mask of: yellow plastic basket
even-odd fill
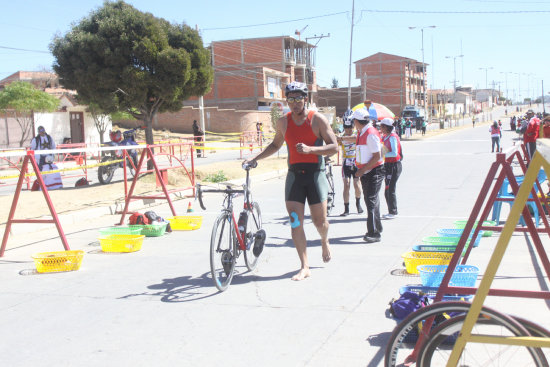
[[[101,247],[104,252],[134,252],[140,250],[142,246],[143,240],[146,237],[143,235],[108,235],[110,236],[103,237],[99,239]]]
[[[418,274],[417,266],[422,265],[448,265],[454,253],[436,252],[420,252],[410,251],[402,254],[405,263],[406,269],[409,274]]]
[[[168,218],[167,219],[170,223],[172,230],[195,230],[200,228],[202,224],[203,216],[177,216]]]
[[[81,250],[75,250],[73,251],[66,251],[50,252],[38,253],[32,256],[34,260],[37,272],[41,273],[56,272],[75,271],[79,269],[85,252]]]

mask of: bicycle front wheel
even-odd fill
[[[237,255],[237,251],[236,238],[231,213],[222,213],[216,220],[213,226],[211,237],[210,252],[210,258],[211,274],[216,288],[220,291],[225,291],[230,284],[234,274]]]
[[[415,347],[419,337],[422,336],[425,342],[434,326],[429,330],[423,327],[425,320],[435,317],[434,325],[442,324],[448,318],[466,314],[469,311],[471,304],[463,301],[447,301],[435,303],[426,307],[421,308],[407,316],[403,321],[396,326],[387,344],[384,367],[392,367],[411,364],[416,362],[420,349]],[[499,313],[483,306],[480,316],[484,316],[489,319],[501,317]]]
[[[253,271],[256,267],[259,256],[254,256],[254,246],[256,238],[256,233],[262,228],[262,224],[261,213],[259,205],[256,201],[251,204],[251,209],[248,214],[246,231],[245,238],[246,251],[244,253],[245,263],[249,271]]]
[[[497,366],[501,367],[510,366],[518,367],[525,366],[548,366],[546,359],[540,348],[531,348],[524,346],[505,345],[474,343],[467,343],[459,358],[459,365],[472,367],[479,366]],[[446,366],[453,348],[454,343],[464,324],[465,315],[453,317],[439,325],[430,335],[429,339],[425,342],[418,355],[417,366],[421,367],[440,366]],[[516,319],[502,314],[498,317],[488,318],[480,317],[475,324],[471,334],[486,335],[504,337],[525,336],[529,335],[528,328],[522,325],[521,319]],[[535,334],[541,330],[534,330]]]

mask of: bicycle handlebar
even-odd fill
[[[203,210],[207,210],[203,202],[202,197],[202,193],[204,192],[219,193],[223,193],[228,195],[235,194],[244,194],[246,190],[242,189],[234,189],[229,186],[228,186],[224,189],[212,189],[204,190],[202,189],[200,184],[196,184],[196,198],[198,198],[200,206]]]
[[[257,162],[256,160],[253,160],[248,163],[243,161],[242,166],[243,169],[248,171],[249,170],[252,168],[256,168],[258,163]]]

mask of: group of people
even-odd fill
[[[37,130],[37,134],[31,141],[30,149],[35,152],[43,150],[52,150],[56,149],[56,144],[53,138],[48,134],[43,126],[39,126]],[[45,172],[56,171],[58,168],[54,161],[54,154],[39,154],[35,153],[35,160],[41,172]],[[48,190],[53,190],[63,188],[63,184],[61,178],[60,172],[53,172],[51,173],[47,173],[43,175],[44,184],[45,184]],[[32,191],[36,191],[40,189],[38,182],[35,180],[31,189]]]
[[[413,127],[418,131],[417,126],[415,120],[409,117],[405,117],[395,116],[394,123],[395,131],[400,139],[404,133],[406,139],[410,139],[412,136]],[[427,123],[423,118],[419,126],[420,126],[421,135],[425,135],[427,127]]]
[[[300,270],[291,279],[296,280],[303,280],[311,275],[307,253],[307,243],[304,228],[304,214],[306,200],[310,209],[311,219],[321,238],[323,262],[331,261],[331,251],[328,235],[329,226],[327,215],[328,182],[325,173],[325,157],[338,153],[338,142],[343,146],[342,174],[344,183],[344,216],[350,215],[349,200],[351,183],[353,181],[357,212],[364,213],[360,201],[362,190],[367,213],[367,231],[363,238],[366,243],[380,242],[383,228],[381,222],[379,193],[384,180],[386,185],[385,194],[389,212],[384,218],[391,219],[397,215],[397,205],[395,189],[401,170],[402,151],[399,136],[396,132],[393,119],[383,119],[377,129],[366,108],[346,113],[344,121],[344,133],[337,138],[325,116],[315,111],[307,109],[308,89],[306,84],[299,82],[292,82],[285,86],[285,95],[290,111],[278,120],[274,139],[263,151],[245,162],[252,163],[268,157],[275,153],[286,143],[288,151],[288,171],[285,183],[285,203],[288,214],[292,238],[300,260]]]

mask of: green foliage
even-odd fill
[[[202,44],[202,40],[197,31],[184,24],[172,24],[165,20],[140,11],[122,1],[110,2],[106,1],[103,6],[83,19],[62,37],[56,37],[50,46],[55,59],[53,67],[64,87],[76,90],[81,100],[87,103],[94,102],[105,112],[123,111],[146,123],[146,143],[153,144],[152,121],[157,112],[178,111],[181,107],[182,101],[190,97],[203,95],[209,91],[213,78],[209,52]]]
[[[0,91],[0,110],[16,119],[21,129],[22,133],[19,145],[23,146],[24,142],[33,134],[33,112],[53,112],[58,108],[59,100],[55,97],[43,91],[37,89],[31,84],[27,82],[17,81],[6,86],[4,90]]]
[[[228,179],[224,172],[221,170],[216,173],[207,174],[205,178],[204,177],[204,181],[212,182],[215,183],[227,181]]]
[[[338,88],[338,81],[334,76],[331,83],[331,88]]]

